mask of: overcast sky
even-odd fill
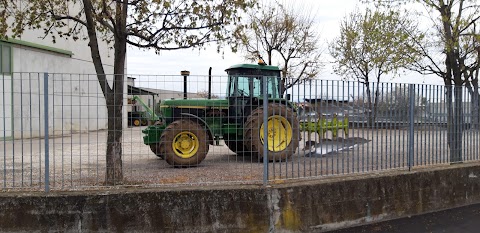
[[[225,75],[225,69],[234,64],[248,62],[243,59],[242,54],[237,54],[231,53],[229,48],[224,48],[224,54],[220,54],[216,52],[216,46],[200,49],[189,49],[173,51],[162,51],[159,55],[152,51],[144,51],[129,47],[127,55],[127,68],[129,74],[162,75],[179,75],[181,70],[189,70],[192,75],[207,75],[209,67],[212,67],[212,73],[215,75]],[[325,55],[324,58],[326,62],[332,61],[328,54],[327,46],[327,42],[332,40],[339,35],[339,28],[340,21],[357,7],[363,6],[356,0],[283,0],[288,3],[294,3],[311,11],[315,16],[316,28],[321,35],[322,40],[320,43],[323,47]],[[441,79],[434,77],[424,77],[412,72],[408,72],[401,78],[391,79],[387,78],[382,81],[387,82],[414,83],[437,84],[442,84]],[[327,65],[317,79],[322,79],[335,80],[340,78],[332,72],[331,65]]]

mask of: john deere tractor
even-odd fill
[[[184,99],[173,99],[163,100],[160,104],[160,114],[161,120],[142,131],[144,135],[143,139],[145,144],[150,146],[151,150],[158,156],[165,159],[167,163],[176,167],[183,167],[196,166],[204,160],[208,152],[210,144],[218,143],[222,138],[230,149],[238,155],[250,155],[261,159],[265,156],[271,161],[282,161],[294,154],[298,146],[300,137],[299,130],[299,123],[291,102],[281,97],[280,70],[277,66],[271,66],[260,64],[241,64],[232,66],[226,70],[228,76],[227,99],[186,99],[186,88],[184,88]],[[263,121],[264,109],[263,104],[266,100],[268,105],[267,109],[268,121],[266,125]],[[268,153],[264,154],[263,146],[266,139],[268,142]],[[209,97],[211,93],[211,74],[209,80]],[[264,127],[268,127],[268,134],[264,135]],[[265,96],[263,85],[267,85],[267,92]]]

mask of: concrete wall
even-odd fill
[[[415,172],[399,171],[381,174],[359,175],[355,177],[328,178],[287,184],[277,184],[267,187],[253,185],[245,186],[194,187],[146,189],[118,189],[106,191],[93,191],[45,194],[41,193],[0,193],[0,231],[103,231],[122,232],[127,231],[150,232],[319,232],[351,226],[418,214],[480,202],[480,164],[458,165]]]

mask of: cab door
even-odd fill
[[[253,85],[252,78],[243,76],[229,76],[229,88],[228,97],[230,109],[229,107],[229,113],[231,121],[237,123],[242,124],[246,118],[250,113],[251,106],[253,95],[252,96]]]

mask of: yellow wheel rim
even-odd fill
[[[133,125],[136,126],[140,126],[141,123],[140,120],[136,119],[133,121]]]
[[[194,133],[188,131],[184,131],[177,134],[172,142],[172,148],[176,155],[182,158],[189,158],[193,156],[197,153],[199,147],[199,143],[198,139]]]
[[[277,152],[278,151],[282,151],[286,149],[292,140],[292,134],[293,134],[291,125],[286,118],[278,115],[268,117],[267,127],[268,135],[267,134],[268,143],[268,147],[269,151]],[[263,145],[265,136],[264,133],[264,124],[262,124],[260,128],[260,139]]]

